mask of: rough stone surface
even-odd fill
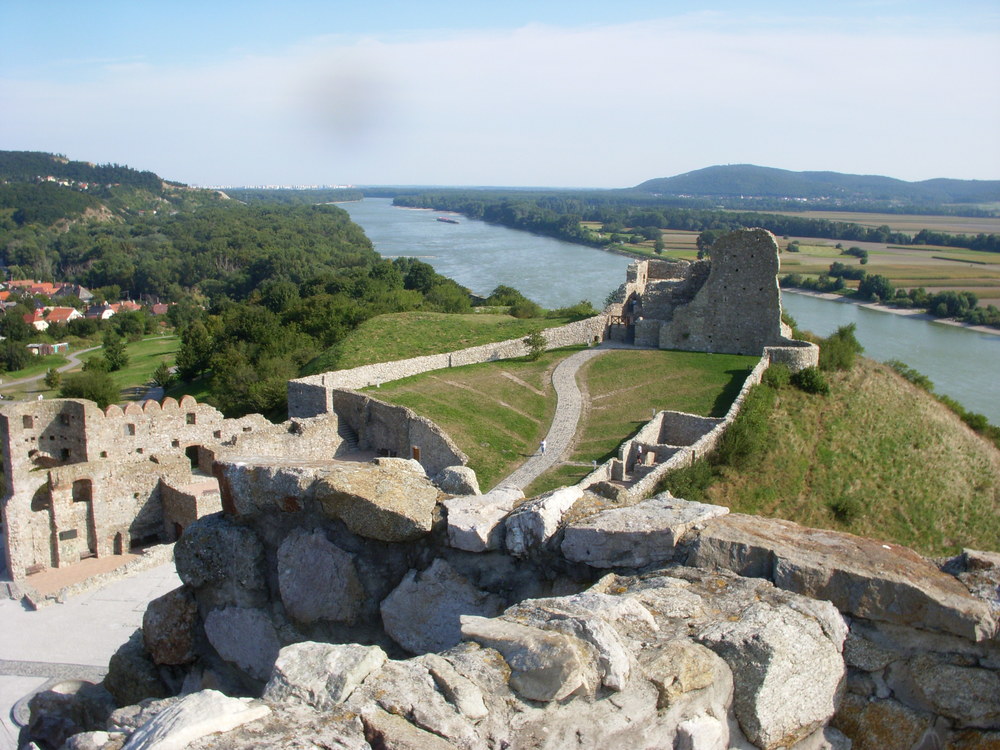
[[[61,750],[121,750],[128,738],[124,733],[100,731],[93,731],[78,734],[71,737],[62,745]]]
[[[320,710],[327,710],[336,704],[343,702],[370,674],[378,669],[385,663],[387,656],[378,646],[365,646],[357,644],[332,644],[304,642],[284,647],[275,662],[271,677],[264,691],[264,699],[273,702],[289,702],[296,700]]]
[[[905,699],[907,704],[947,717],[963,727],[990,728],[1000,728],[1000,676],[994,671],[974,667],[951,664],[930,654],[920,654],[905,662],[896,662],[890,670],[887,682],[897,696]]]
[[[474,640],[501,653],[512,671],[510,682],[511,687],[526,699],[541,701],[557,701],[591,685],[593,681],[587,651],[583,643],[574,637],[542,630],[502,620],[468,616],[461,618],[463,637]]]
[[[389,542],[399,542],[417,539],[429,532],[432,525],[434,507],[440,491],[421,474],[395,466],[352,466],[340,464],[332,467],[316,484],[316,496],[328,516],[342,520],[353,533],[363,537]]]
[[[499,614],[503,606],[502,599],[476,588],[454,570],[445,560],[438,558],[424,571],[410,570],[397,587],[380,605],[383,625],[390,637],[410,652],[417,654],[447,649],[461,641],[460,616],[465,614],[492,617]]]
[[[583,489],[577,485],[551,491],[520,505],[505,521],[505,547],[509,553],[517,557],[523,557],[549,540],[558,530],[564,516],[583,495]]]
[[[224,516],[208,516],[190,525],[175,546],[175,563],[179,577],[188,587],[202,589],[209,585],[218,592],[216,599],[232,604],[251,606],[261,603],[266,595],[263,546],[252,528],[235,523]]]
[[[511,487],[499,487],[483,495],[463,496],[449,499],[444,502],[447,513],[447,525],[449,545],[455,548],[471,552],[481,552],[500,549],[502,541],[504,519],[512,509],[517,500],[523,499],[524,495],[520,489]]]
[[[234,607],[211,611],[205,621],[205,633],[210,643],[223,659],[234,664],[255,680],[264,681],[268,679],[280,648],[279,640],[273,624],[263,610]]]
[[[458,496],[477,495],[481,494],[477,476],[474,470],[467,466],[451,466],[444,469],[433,478],[434,483],[445,493]]]
[[[391,714],[403,717],[418,727],[446,739],[455,746],[472,750],[480,746],[479,738],[473,726],[439,690],[426,667],[417,660],[387,662],[378,672],[372,675],[345,706],[365,716],[367,708],[374,704]]]
[[[962,584],[907,548],[833,531],[806,528],[792,522],[733,514],[712,522],[701,532],[694,550],[687,562],[691,566],[728,569],[743,575],[768,578],[781,588],[818,599],[831,601],[842,612],[857,616],[952,633],[974,640],[987,640],[996,633],[996,618],[986,603],[972,596]]]
[[[465,717],[473,721],[477,721],[489,714],[482,691],[475,683],[458,672],[454,666],[444,658],[436,654],[427,654],[420,658],[420,662],[424,665],[447,700]]]
[[[365,738],[371,747],[389,750],[455,750],[455,745],[430,732],[422,730],[400,717],[379,709],[374,709],[362,714],[361,718],[364,725]]]
[[[676,750],[726,750],[729,746],[728,739],[729,735],[728,728],[724,723],[712,716],[705,715],[682,722],[678,725],[677,738],[675,746]]]
[[[667,708],[681,696],[693,690],[700,690],[713,684],[729,671],[725,661],[709,649],[686,638],[678,638],[645,652],[640,660],[641,670],[645,677],[655,685],[659,694],[658,708]]]
[[[728,508],[680,500],[665,493],[633,506],[609,509],[566,527],[561,547],[563,554],[570,560],[602,568],[618,567],[635,568],[671,560],[676,546],[684,534],[711,519],[728,513]]]
[[[807,736],[827,722],[834,713],[844,672],[839,643],[833,643],[816,620],[788,608],[777,608],[759,601],[745,609],[738,620],[717,623],[698,634],[697,639],[724,658],[732,670],[736,686],[735,709],[742,729],[749,739],[762,748],[786,747]]]
[[[150,602],[143,616],[142,630],[145,648],[155,664],[178,665],[190,663],[195,660],[194,641],[194,631],[198,615],[197,605],[189,589],[182,586]]]
[[[170,695],[170,691],[161,678],[159,673],[145,649],[141,630],[136,630],[126,643],[122,645],[110,659],[104,682],[106,689],[112,694],[119,705],[128,705],[136,703],[146,698],[163,698]]]
[[[161,712],[148,723],[139,728],[130,738],[127,745],[129,750],[185,750],[191,742],[209,734],[228,731],[242,724],[261,718],[271,711],[266,705],[244,698],[231,698],[214,690],[206,690],[183,697]]]
[[[870,701],[852,694],[846,694],[831,724],[853,740],[852,750],[884,750],[888,748],[914,748],[933,726],[932,716],[907,707],[892,699]]]
[[[50,747],[59,747],[74,734],[103,728],[108,717],[115,708],[114,698],[105,688],[85,681],[69,680],[36,694],[29,701],[29,717],[27,732],[32,741],[42,743]]]
[[[288,615],[294,619],[307,624],[320,620],[353,623],[360,614],[364,592],[358,576],[353,557],[328,540],[320,529],[310,533],[300,530],[288,535],[277,552],[278,579],[281,599]]]

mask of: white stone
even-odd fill
[[[671,560],[676,546],[684,534],[713,518],[727,514],[728,508],[677,499],[665,493],[635,505],[607,510],[566,527],[561,547],[563,555],[570,560],[601,568],[621,567],[636,568]]]
[[[267,706],[249,698],[231,698],[215,690],[205,690],[184,697],[163,711],[133,734],[123,750],[183,750],[192,742],[206,735],[229,731],[244,724],[267,716],[271,712]]]
[[[235,607],[211,611],[205,620],[205,632],[209,641],[222,658],[238,666],[253,678],[262,681],[267,680],[280,649],[280,644],[273,624],[263,610]]]
[[[319,710],[326,710],[347,699],[356,688],[373,672],[379,669],[387,659],[385,652],[377,646],[365,646],[357,644],[335,644],[308,642],[302,642],[283,647],[275,663],[271,678],[264,691],[264,699],[275,702],[286,701],[292,698],[307,704]]]
[[[729,736],[728,727],[717,719],[710,716],[704,715],[680,723],[677,728],[676,750],[726,750],[729,746]]]
[[[523,492],[518,488],[502,486],[482,495],[465,496],[455,497],[444,502],[448,517],[448,542],[453,548],[474,552],[500,549],[503,528],[502,521],[512,509],[517,500],[523,499]]]
[[[454,495],[477,495],[481,494],[477,476],[474,470],[467,466],[453,466],[442,469],[433,479],[434,483],[444,492]]]
[[[565,487],[546,493],[523,504],[507,517],[505,524],[505,547],[510,554],[521,557],[548,541],[557,531],[565,515],[583,495],[583,489],[576,485],[569,487]]]

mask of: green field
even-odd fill
[[[471,314],[453,314],[422,312],[408,312],[378,316],[365,321],[342,341],[306,365],[302,374],[307,375],[338,369],[346,369],[379,362],[386,362],[426,355],[444,353],[470,347],[526,336],[535,331],[570,323],[570,318],[555,317],[518,319],[506,314],[475,313]]]
[[[467,454],[484,490],[504,478],[532,454],[550,426],[556,402],[550,376],[556,364],[578,348],[550,351],[537,361],[510,360],[432,372],[367,389],[371,396],[408,407],[437,423]],[[684,352],[609,350],[583,368],[578,379],[591,404],[578,431],[578,440],[568,464],[540,478],[527,490],[532,494],[567,483],[574,483],[587,474],[593,461],[603,461],[658,410],[671,409],[718,417],[725,413],[757,358]]]

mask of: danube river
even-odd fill
[[[624,281],[629,258],[586,247],[457,216],[457,224],[436,221],[439,212],[392,207],[390,199],[366,199],[360,202],[340,204],[363,229],[384,257],[410,256],[419,258],[483,297],[499,284],[512,286],[548,309],[567,306],[585,299],[602,308],[606,296]],[[938,392],[951,396],[971,410],[986,415],[992,423],[1000,425],[1000,336],[980,333],[935,322],[871,310],[849,302],[832,301],[796,294],[783,294],[783,305],[796,319],[800,327],[825,336],[843,324],[856,323],[858,337],[868,356],[881,361],[898,359],[931,378]]]

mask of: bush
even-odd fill
[[[68,376],[64,381],[60,389],[59,395],[63,398],[79,398],[88,399],[96,402],[100,408],[105,409],[109,404],[117,403],[120,398],[120,392],[108,373],[96,370],[90,370]]]
[[[534,361],[540,358],[545,351],[547,346],[547,340],[540,332],[536,331],[527,336],[523,341],[529,350],[527,357],[530,361]]]
[[[542,309],[538,304],[526,299],[511,305],[509,314],[516,318],[521,319],[537,318],[542,316]]]
[[[854,334],[856,327],[854,323],[841,327],[828,337],[820,342],[819,367],[824,370],[848,370],[852,368],[857,355],[864,351],[863,347],[857,340]]]
[[[812,394],[827,395],[830,391],[829,385],[820,369],[816,367],[807,367],[793,374],[790,379],[791,383],[804,392]]]
[[[767,386],[774,389],[779,389],[785,386],[790,382],[791,372],[786,364],[777,363],[769,366],[767,370],[763,373],[762,383]]]
[[[741,468],[766,451],[768,443],[768,422],[776,397],[776,391],[772,388],[759,384],[749,390],[740,412],[720,441],[718,449],[713,459],[715,463]]]

